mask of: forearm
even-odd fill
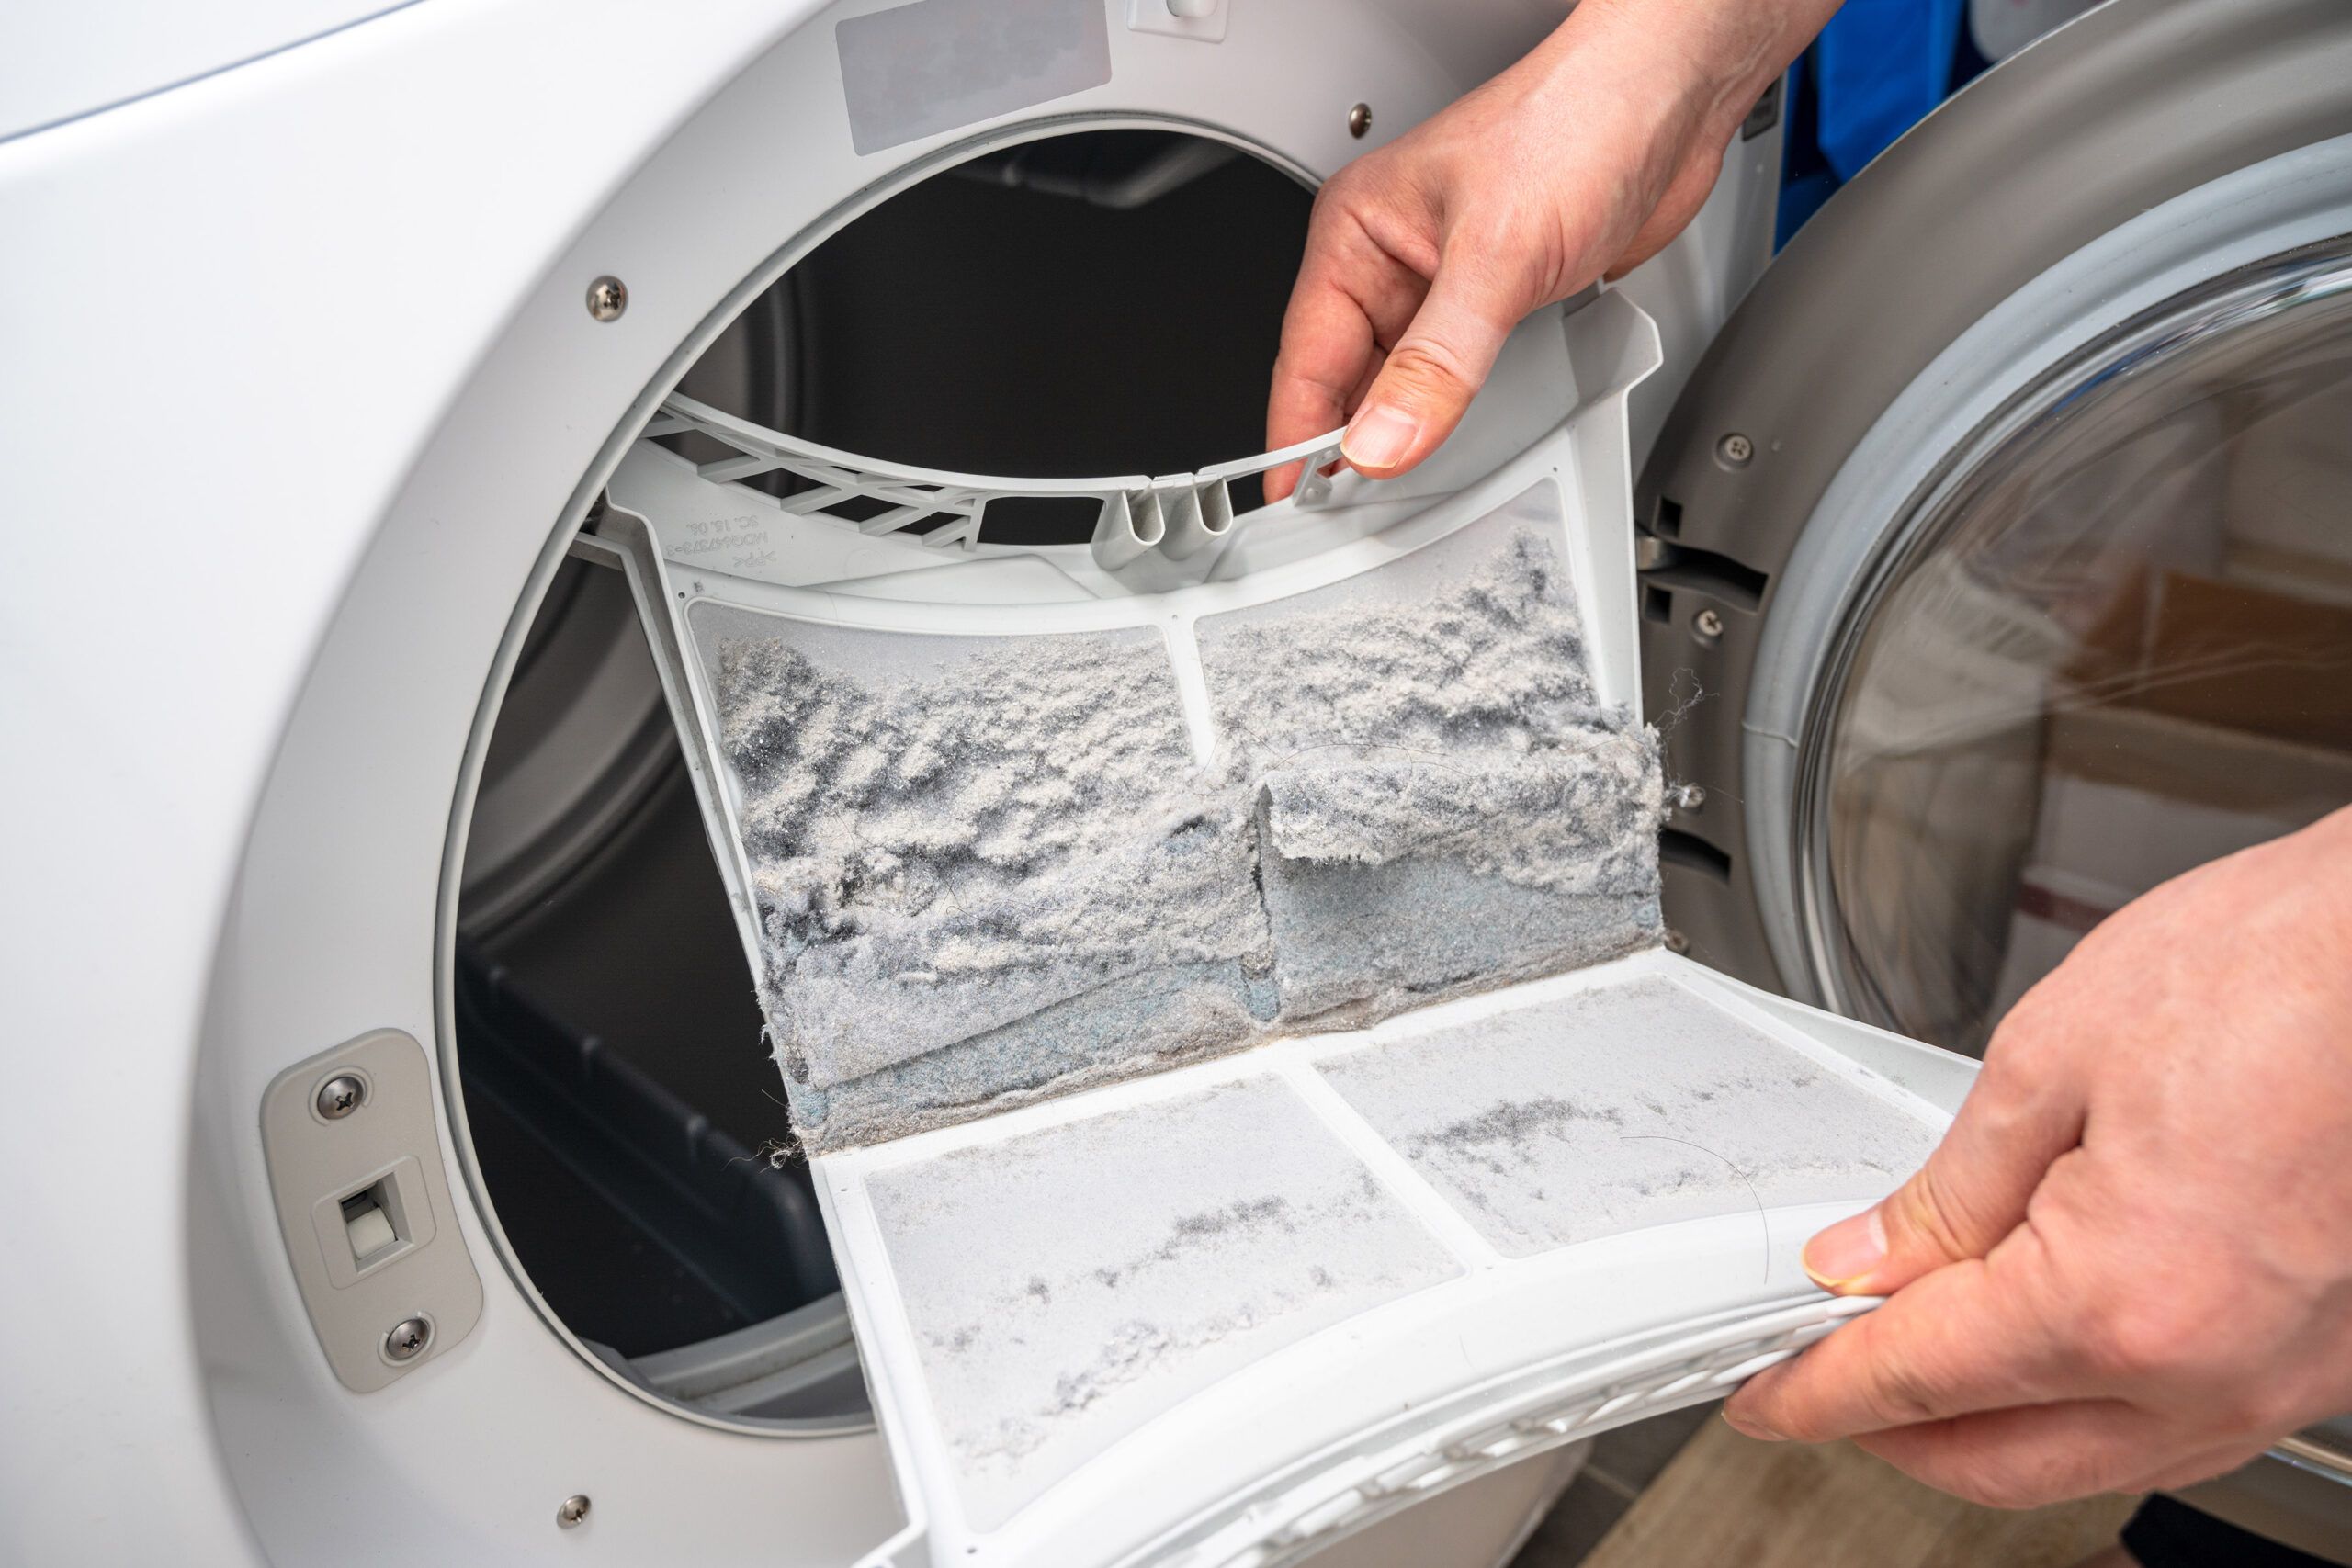
[[[1580,126],[1599,118],[1622,120],[1656,157],[1657,197],[1662,198],[1686,149],[1720,153],[1767,88],[1798,56],[1838,6],[1839,0],[1583,0],[1556,29],[1499,82],[1524,72],[1524,106],[1558,128],[1557,146],[1567,149]]]
[[[1843,0],[1584,0],[1521,64],[1549,80],[1589,80],[1613,76],[1626,96],[1671,110],[1729,138],[1770,84],[1786,70],[1841,5]]]

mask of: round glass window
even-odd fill
[[[1931,486],[1846,642],[1848,674],[1814,730],[1805,860],[1815,956],[1836,1002],[1860,1015],[1955,1049],[1979,1052],[2004,1011],[2098,921],[2138,894],[2196,865],[2304,825],[2352,799],[2352,242],[2234,275],[2132,323],[2021,396]]]

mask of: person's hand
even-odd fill
[[[1892,1298],[1791,1362],[1760,1374],[1732,1397],[1725,1416],[1749,1436],[1818,1440],[1847,1437],[1922,1481],[1983,1504],[2030,1506],[2099,1492],[2174,1488],[2233,1469],[2295,1427],[2352,1408],[2352,808],[2301,831],[2216,862],[2157,888],[2101,924],[2009,1014],[1994,1038],[1979,1081],[1928,1166],[1877,1208],[1814,1237],[1805,1265],[1828,1290]]]
[[[1648,258],[1690,221],[1713,186],[1725,147],[1756,100],[1836,8],[1837,0],[1586,0],[1526,59],[1404,136],[1343,168],[1317,195],[1302,265],[1283,325],[1267,416],[1271,449],[1323,434],[1352,415],[1342,450],[1351,467],[1386,478],[1419,464],[1454,429],[1512,327],[1529,312]],[[1295,464],[1268,474],[1268,499],[1288,495],[1298,475]]]

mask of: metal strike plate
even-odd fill
[[[355,1393],[373,1392],[436,1358],[471,1331],[482,1310],[481,1284],[460,1236],[437,1143],[430,1068],[424,1048],[405,1032],[385,1029],[366,1034],[288,1069],[272,1081],[263,1099],[260,1125],[270,1183],[288,1256],[322,1348],[337,1378]]]

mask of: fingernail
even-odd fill
[[[1864,1278],[1877,1269],[1887,1255],[1887,1241],[1881,1212],[1876,1208],[1840,1221],[1814,1236],[1804,1247],[1802,1259],[1805,1271],[1824,1289],[1834,1290]]]
[[[1388,468],[1404,460],[1418,435],[1419,422],[1402,411],[1387,405],[1375,405],[1360,412],[1342,437],[1341,455],[1358,468]]]
[[[1728,1406],[1722,1411],[1726,1423],[1742,1435],[1756,1440],[1767,1442],[1787,1441],[1784,1435],[1750,1419],[1734,1415]]]

